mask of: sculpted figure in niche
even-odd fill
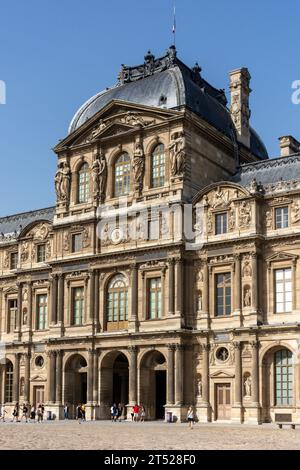
[[[100,163],[98,158],[97,156],[92,165],[91,171],[93,186],[93,193],[96,198],[99,193],[99,173]]]
[[[200,376],[196,378],[196,389],[197,397],[202,397],[202,383],[201,376]]]
[[[251,277],[252,273],[252,268],[251,270],[250,262],[247,260],[246,259],[243,269],[243,276],[246,277]]]
[[[171,172],[172,176],[182,176],[184,172],[186,156],[185,151],[185,137],[182,131],[177,138],[173,134],[171,142],[169,145],[171,164]]]
[[[244,201],[241,203],[240,210],[240,216],[239,218],[241,227],[246,227],[250,224],[251,220],[251,207],[249,203],[246,203],[246,201]]]
[[[59,202],[64,201],[68,201],[69,197],[70,187],[70,170],[69,166],[67,162],[62,162],[64,163],[59,164],[58,169],[55,176],[55,187],[56,191],[57,199]]]
[[[104,200],[106,191],[107,175],[107,164],[106,159],[104,153],[101,152],[100,155],[99,174],[99,190],[101,201],[101,202]]]
[[[144,152],[143,147],[141,142],[137,142],[135,146],[133,161],[133,167],[134,177],[136,188],[137,190],[141,191],[142,189],[143,184],[144,168],[145,161],[144,156]]]
[[[252,387],[251,378],[252,377],[248,376],[246,378],[245,376],[244,386],[244,390],[245,396],[250,397],[251,395],[251,391]]]
[[[292,223],[298,223],[300,220],[300,207],[299,203],[294,203],[292,207],[292,212],[291,216],[292,220]]]
[[[250,288],[246,288],[244,294],[244,307],[250,307],[251,305],[251,295]]]

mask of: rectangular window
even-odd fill
[[[165,155],[162,147],[162,151],[156,151],[152,156],[152,179],[151,186],[154,188],[164,186],[165,182]]]
[[[153,217],[152,220],[149,220],[148,225],[148,239],[151,240],[158,240],[160,237],[160,221],[158,217],[156,218]]]
[[[18,261],[18,253],[16,252],[14,252],[10,254],[10,269],[12,270],[17,269]]]
[[[82,234],[80,233],[78,234],[73,234],[72,237],[72,251],[73,253],[82,251],[82,244],[83,246],[82,239]]]
[[[75,325],[81,325],[83,324],[84,314],[84,288],[82,287],[72,288],[72,324]]]
[[[216,277],[216,316],[223,316],[231,314],[231,273],[224,273],[222,274],[217,274]]]
[[[149,299],[149,314],[148,312],[149,319],[154,319],[161,318],[162,316],[161,290],[161,278],[154,278],[149,280],[149,289],[148,293]]]
[[[292,311],[292,271],[290,267],[286,269],[281,269],[275,270],[275,313],[284,313]]]
[[[281,406],[289,405],[293,405],[293,374],[292,353],[286,349],[282,349],[275,353],[275,404]]]
[[[37,263],[40,263],[45,262],[46,256],[46,248],[45,244],[40,244],[42,245],[37,245]]]
[[[8,301],[8,317],[7,332],[10,333],[14,332],[14,331],[17,327],[17,300],[15,299],[13,299]]]
[[[275,209],[275,228],[278,229],[287,228],[288,226],[288,207],[281,207]]]
[[[38,330],[42,330],[46,329],[47,325],[47,295],[45,294],[39,294],[41,295],[37,295],[37,328]]]
[[[222,213],[220,214],[216,214],[215,219],[215,234],[217,235],[227,233],[227,213]]]

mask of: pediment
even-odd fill
[[[25,236],[28,237],[35,239],[39,241],[43,241],[47,239],[50,231],[52,227],[51,225],[52,224],[47,221],[35,221],[24,228],[18,237],[21,238]]]
[[[5,290],[4,291],[4,295],[8,295],[17,294],[18,290],[16,288],[12,287],[9,288]]]
[[[221,370],[215,372],[210,375],[211,378],[234,378],[234,374],[231,374],[225,371]]]
[[[201,203],[208,206],[212,209],[217,209],[229,207],[230,203],[234,200],[247,197],[250,194],[242,187],[234,183],[229,183],[225,182],[223,183],[214,183],[208,186],[199,192],[194,198],[193,203],[196,204]]]
[[[95,140],[149,127],[165,122],[172,117],[177,116],[181,112],[146,106],[116,100],[111,102],[89,119],[71,134],[64,139],[53,149],[57,152],[62,150],[67,146],[76,146],[90,143]]]
[[[297,259],[298,257],[297,255],[288,253],[286,252],[278,252],[280,253],[276,253],[267,258],[267,262],[281,261],[285,261],[285,260],[289,261]]]
[[[45,382],[46,379],[43,377],[39,375],[37,375],[33,377],[29,380],[32,382]]]

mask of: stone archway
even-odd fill
[[[121,404],[124,413],[126,416],[126,405],[128,404],[129,394],[128,390],[129,376],[129,362],[127,356],[120,351],[110,351],[103,359],[101,363],[100,378],[101,387],[100,392],[100,417],[103,419],[110,417],[110,406],[115,403],[116,405]]]
[[[78,354],[73,354],[67,361],[65,367],[64,395],[64,402],[70,404],[70,412],[71,416],[75,417],[75,413],[76,405],[88,402],[87,401],[87,364],[86,360],[82,355]]]
[[[296,400],[295,381],[296,376],[295,374],[293,360],[293,353],[289,348],[284,345],[277,345],[267,350],[264,355],[262,361],[262,422],[271,422],[283,420],[289,421],[289,416],[292,417],[292,411]]]
[[[166,396],[166,386],[167,364],[165,356],[160,352],[156,350],[147,352],[142,358],[140,365],[140,404],[145,406],[147,419],[164,419],[165,414]]]

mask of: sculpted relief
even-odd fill
[[[133,160],[133,172],[134,176],[135,188],[139,193],[140,194],[142,190],[143,185],[143,181],[145,166],[145,158],[143,146],[141,141],[139,140],[138,140],[135,145]]]
[[[186,159],[186,152],[185,145],[186,147],[184,131],[179,133],[174,133],[171,138],[171,141],[168,147],[170,152],[171,173],[172,177],[183,177],[185,169]]]
[[[58,202],[67,204],[69,203],[70,191],[71,177],[71,173],[70,168],[67,162],[63,162],[59,164],[58,169],[55,176],[55,188]]]
[[[100,199],[100,202],[104,202],[105,198],[107,179],[107,165],[106,158],[103,152],[101,150],[100,153],[96,158],[93,163],[91,172],[92,176],[93,188],[93,195],[95,199]]]

